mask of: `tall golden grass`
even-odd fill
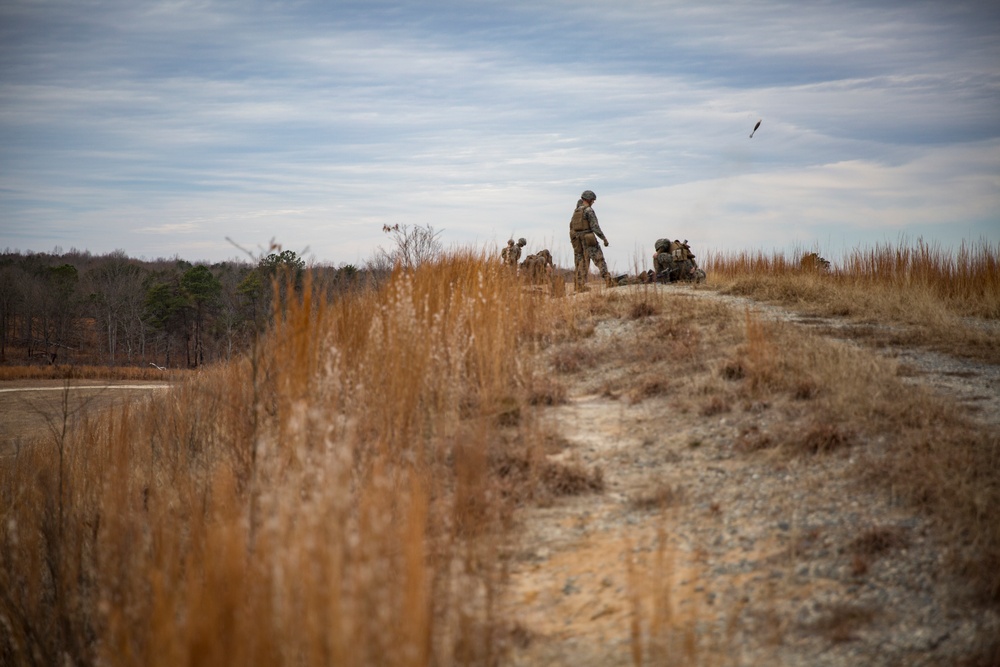
[[[673,391],[663,371],[710,375],[702,391],[672,397],[678,415],[712,414],[694,403],[713,400],[713,412],[757,405],[792,405],[787,413],[816,428],[784,431],[781,419],[747,453],[774,442],[798,457],[882,441],[862,458],[879,483],[943,520],[975,556],[963,561],[985,597],[1000,600],[1000,530],[990,510],[999,500],[1000,460],[996,436],[976,429],[927,392],[904,391],[891,363],[873,363],[859,350],[829,344],[713,302],[679,305],[660,288],[596,291],[574,299],[550,298],[545,290],[527,289],[497,262],[471,251],[458,251],[408,272],[398,270],[380,289],[319,301],[311,284],[275,311],[273,330],[243,359],[187,376],[161,400],[126,405],[109,415],[96,415],[0,461],[0,664],[219,665],[365,665],[496,664],[502,661],[512,630],[497,612],[506,574],[505,543],[516,505],[553,494],[601,489],[601,475],[549,463],[543,453],[546,434],[529,407],[565,401],[565,390],[533,365],[536,351],[553,345],[553,369],[569,373],[604,359],[650,371],[623,374],[606,389],[640,399]],[[816,302],[823,309],[883,290],[865,306],[891,319],[907,294],[926,293],[949,313],[986,313],[990,310],[947,295],[930,277],[875,289],[839,268],[831,275],[806,274],[782,257],[710,258],[710,279],[725,289]],[[697,657],[691,619],[675,615],[665,587],[652,607],[635,595],[642,583],[631,583],[634,661],[668,655]],[[597,321],[644,321],[648,335],[621,349],[621,341],[593,341]],[[670,552],[659,552],[651,563],[627,563],[633,575],[673,568]],[[983,247],[971,264],[995,267],[996,250]]]
[[[520,409],[532,373],[515,352],[538,339],[557,310],[542,304],[543,294],[524,290],[497,264],[471,252],[459,252],[411,272],[398,271],[382,290],[316,303],[309,287],[279,310],[274,330],[245,360],[205,371],[175,388],[165,400],[126,407],[107,418],[89,420],[0,464],[0,614],[8,631],[0,632],[0,661],[5,664],[240,665],[311,664],[402,665],[495,663],[504,644],[504,625],[494,615],[504,570],[500,546],[513,503],[530,495],[511,489],[497,461],[519,456],[520,467],[531,469],[534,424]],[[545,480],[529,471],[522,484]]]
[[[787,256],[781,252],[708,253],[704,261],[711,285],[726,292],[796,307],[808,313],[823,316],[845,316],[856,320],[882,324],[905,324],[908,330],[876,333],[886,342],[924,345],[947,352],[1000,363],[1000,347],[996,343],[995,321],[1000,318],[1000,247],[983,240],[977,243],[962,243],[956,251],[924,242],[877,245],[873,248],[858,248],[849,252],[828,271],[802,266],[799,261],[806,251]]]
[[[1000,245],[995,246],[984,240],[974,243],[963,242],[956,251],[919,240],[913,244],[878,244],[871,248],[857,248],[850,251],[839,261],[834,262],[829,274],[799,264],[805,250],[787,256],[782,252],[766,253],[762,251],[729,253],[707,253],[704,266],[714,280],[721,283],[740,283],[744,289],[753,287],[745,282],[754,278],[771,280],[808,273],[819,275],[842,291],[857,288],[868,291],[904,292],[908,295],[925,290],[950,309],[960,314],[991,318],[1000,318]]]

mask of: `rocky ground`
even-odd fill
[[[1000,634],[998,609],[971,604],[966,584],[942,565],[950,552],[929,519],[893,499],[889,489],[859,482],[856,467],[866,462],[856,447],[804,459],[772,450],[748,451],[739,444],[789,414],[767,404],[728,410],[688,410],[678,418],[678,396],[705,383],[697,373],[673,380],[672,390],[636,397],[608,388],[611,369],[603,366],[600,373],[575,375],[568,383],[568,402],[544,409],[542,421],[562,437],[549,458],[603,471],[604,492],[557,498],[548,506],[523,509],[512,546],[509,587],[503,610],[512,623],[512,646],[505,664],[522,665],[908,665],[983,664],[983,647]],[[905,381],[931,386],[945,399],[970,408],[984,423],[1000,426],[1000,369],[936,354],[887,348],[869,354],[893,357],[910,368]],[[707,299],[829,333],[844,323],[820,320],[700,289],[663,286],[693,299]],[[642,320],[610,319],[597,325],[591,338],[599,345],[633,343]]]

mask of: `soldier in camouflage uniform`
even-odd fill
[[[678,240],[658,239],[655,244],[654,267],[657,282],[672,282],[680,280],[702,282],[705,278],[704,272],[698,268],[687,241],[682,242]]]
[[[537,253],[528,255],[521,265],[521,272],[522,276],[526,276],[531,282],[541,282],[551,276],[553,265],[551,254],[546,248]]]
[[[516,245],[513,239],[509,239],[506,247],[501,250],[501,258],[504,264],[512,268],[516,269],[520,258],[522,249],[526,245],[526,241],[523,237],[518,239]]]
[[[588,189],[582,193],[570,222],[570,238],[574,253],[575,270],[574,283],[577,291],[587,291],[586,283],[591,260],[597,266],[601,276],[610,287],[615,283],[609,272],[600,246],[596,240],[600,238],[606,248],[610,244],[600,227],[596,214],[591,206],[596,199],[596,194]]]

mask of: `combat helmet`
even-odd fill
[[[592,202],[596,201],[597,196],[592,190],[586,190],[581,194],[580,198],[588,202]]]
[[[522,247],[526,245],[526,238],[522,237],[518,239],[517,244],[518,246]]]

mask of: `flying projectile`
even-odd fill
[[[750,138],[752,138],[757,129],[760,127],[761,121],[759,118],[750,135],[749,134]]]

